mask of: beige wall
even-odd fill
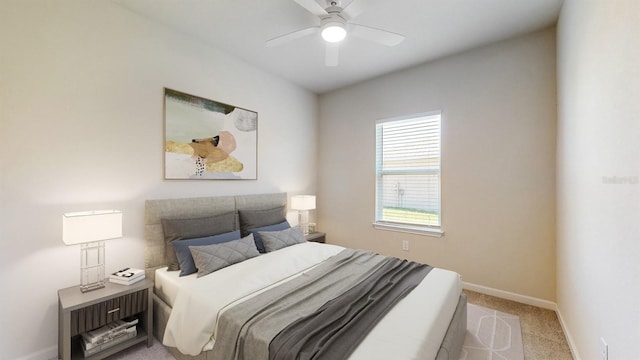
[[[557,179],[558,201],[557,251],[558,263],[558,305],[580,359],[599,360],[600,337],[609,344],[609,359],[639,359],[638,342],[640,335],[640,41],[640,2],[636,0],[565,0],[558,25],[558,91],[559,95]]]
[[[547,300],[555,300],[555,152],[556,122],[555,29],[550,29],[470,51],[320,96],[318,228],[327,232],[328,242],[352,247],[371,249],[385,254],[403,257],[458,271],[466,282]],[[442,109],[442,220],[445,237],[439,238],[372,229],[374,210],[375,120],[425,112]],[[401,251],[401,240],[410,240],[410,252]]]
[[[0,359],[52,359],[57,355],[57,289],[79,284],[79,246],[64,246],[61,237],[61,214],[70,211],[116,208],[123,211],[124,238],[106,242],[106,271],[111,272],[127,266],[144,267],[143,223],[144,199],[285,191],[292,193],[315,193],[316,161],[317,96],[311,93],[248,65],[193,39],[175,33],[128,11],[109,1],[36,1],[9,0],[0,4],[0,217],[0,307],[3,311],[0,341]],[[228,181],[163,181],[163,86],[258,111],[258,180]]]

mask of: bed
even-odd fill
[[[145,204],[145,269],[147,277],[154,280],[154,334],[177,359],[217,360],[237,357],[254,360],[269,359],[269,353],[276,358],[291,358],[290,344],[307,344],[308,338],[318,337],[318,342],[308,345],[326,358],[341,358],[346,356],[327,355],[346,346],[349,360],[370,359],[421,359],[458,360],[466,331],[466,298],[461,291],[460,277],[455,272],[385,257],[368,252],[343,248],[335,245],[301,242],[278,246],[257,256],[253,255],[234,264],[205,273],[207,267],[197,252],[192,252],[197,266],[196,273],[179,275],[184,271],[168,271],[176,266],[167,254],[171,250],[166,241],[168,223],[204,218],[232,220],[228,226],[235,232],[242,231],[244,244],[263,234],[263,244],[255,243],[257,248],[274,246],[272,234],[295,234],[295,228],[282,228],[275,225],[254,227],[268,231],[251,232],[252,215],[270,216],[272,209],[286,209],[287,193],[268,194],[149,200]],[[314,329],[330,329],[317,323],[303,324],[298,319],[314,317],[314,322],[323,308],[334,305],[334,309],[352,308],[339,303],[358,287],[364,287],[362,279],[385,275],[391,267],[406,269],[407,289],[397,291],[407,294],[380,306],[381,310],[368,325],[362,321],[351,331]],[[337,340],[328,341],[326,333],[338,332]],[[319,288],[310,287],[308,278],[318,283]],[[254,321],[257,318],[269,318],[269,322]],[[289,300],[297,295],[305,301]],[[323,314],[335,314],[335,310],[325,310]],[[283,350],[287,356],[273,355]],[[293,308],[281,308],[283,302]],[[251,235],[244,237],[248,229]],[[358,327],[368,331],[357,331]]]

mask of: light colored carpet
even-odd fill
[[[473,304],[468,304],[467,313],[467,332],[461,355],[460,360],[524,360],[524,353],[520,323],[519,319],[517,316],[504,313]]]
[[[476,305],[468,304],[467,313],[467,332],[460,360],[524,360],[524,355],[520,322],[518,317]],[[150,349],[143,343],[112,356],[107,360],[176,360],[156,338],[153,345]]]

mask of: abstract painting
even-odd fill
[[[257,179],[257,126],[258,114],[252,111],[165,88],[164,95],[165,139],[165,179]]]

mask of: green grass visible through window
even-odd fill
[[[388,221],[426,225],[439,226],[439,216],[437,213],[420,210],[403,208],[385,207],[383,210],[383,220]]]

